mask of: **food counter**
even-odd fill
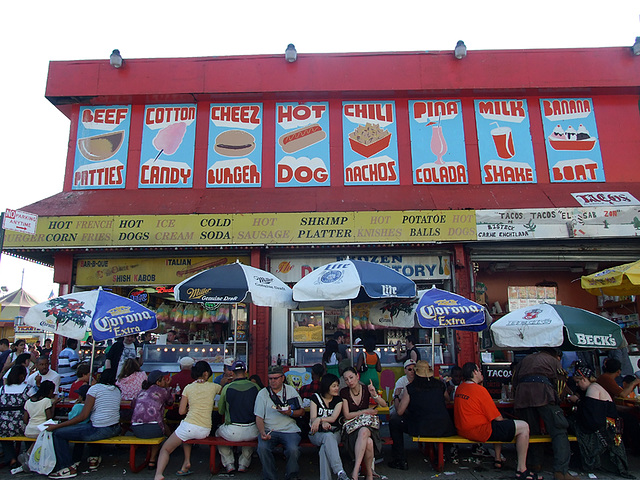
[[[207,361],[211,366],[214,373],[219,373],[223,371],[224,359],[233,357],[234,341],[229,341],[222,344],[201,344],[197,343],[189,344],[170,344],[166,345],[146,344],[143,347],[143,361],[142,370],[149,372],[157,369],[166,372],[177,372],[180,370],[179,361],[182,357],[190,356],[196,361]],[[247,341],[239,341],[237,344],[237,358],[245,362],[247,361]]]
[[[316,345],[294,346],[294,364],[297,366],[311,366],[317,363],[322,363],[322,356],[325,349],[323,345],[318,344]],[[397,349],[395,345],[376,345],[376,352],[379,354],[382,366],[401,366],[401,364],[395,360],[395,354]],[[431,345],[417,345],[417,347],[422,359],[431,363]],[[442,345],[435,345],[435,364],[443,364],[443,354]],[[355,346],[354,362],[360,352],[364,350],[362,346]]]

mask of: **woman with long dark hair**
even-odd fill
[[[361,380],[366,386],[371,381],[377,391],[379,388],[379,376],[378,374],[382,369],[379,355],[375,351],[376,342],[374,337],[368,337],[363,340],[364,350],[359,355],[357,361],[357,371],[360,372]]]
[[[5,437],[11,437],[24,430],[25,424],[23,413],[23,409],[26,402],[29,398],[29,388],[25,381],[27,374],[27,368],[23,365],[17,365],[10,369],[4,385],[0,386],[0,436]],[[17,464],[17,457],[14,442],[9,441],[5,442],[1,442],[4,456],[4,461],[11,467]]]
[[[334,339],[329,339],[326,343],[325,350],[322,357],[322,363],[327,374],[331,374],[339,378],[339,370],[338,366],[343,357],[339,352],[338,342]]]

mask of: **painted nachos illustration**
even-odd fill
[[[80,327],[86,327],[88,321],[91,317],[92,313],[90,310],[83,310],[84,303],[73,299],[66,299],[61,297],[59,298],[55,298],[49,301],[48,304],[51,308],[43,312],[48,316],[53,316],[56,320],[56,327],[72,322]]]

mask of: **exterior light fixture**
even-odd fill
[[[115,68],[121,68],[124,63],[124,61],[118,49],[114,49],[110,56],[110,65],[114,67]]]
[[[454,55],[457,59],[461,59],[467,56],[467,49],[463,41],[459,40],[456,45],[455,49],[454,50]]]
[[[294,45],[293,44],[289,44],[286,49],[285,52],[285,59],[289,62],[291,63],[296,61],[297,59],[297,52]]]
[[[635,42],[631,48],[632,52],[634,55],[639,56],[640,54],[640,37],[636,37]]]

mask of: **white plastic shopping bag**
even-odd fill
[[[31,453],[29,460],[29,467],[32,472],[36,472],[40,474],[47,475],[52,472],[56,464],[56,459],[53,442],[53,433],[45,430],[39,434]]]

